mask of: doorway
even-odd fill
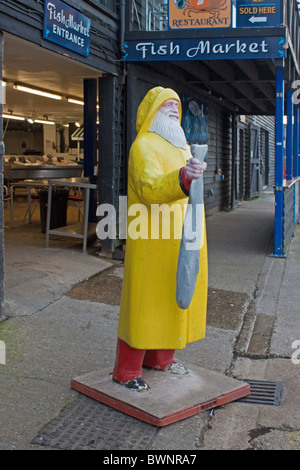
[[[246,145],[247,127],[245,123],[239,122],[237,125],[237,141],[236,164],[236,192],[238,200],[243,200],[246,195],[246,186],[245,182],[246,180],[245,176],[246,162],[246,156],[247,154],[246,149]]]
[[[269,184],[269,179],[270,161],[269,140],[269,133],[266,129],[261,129],[261,146],[260,144],[261,150],[261,166],[262,182],[263,186],[268,186]]]
[[[258,196],[261,194],[262,188],[261,159],[259,141],[259,135],[260,129],[257,125],[250,124],[249,129],[249,191],[249,198],[260,197]]]

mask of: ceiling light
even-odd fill
[[[63,99],[62,98],[62,96],[48,92],[46,92],[35,89],[20,85],[14,85],[13,88],[17,90],[33,94],[49,98],[59,100]]]
[[[67,102],[68,100],[68,102],[80,105],[84,105],[84,102],[80,100],[69,98],[68,98]]]
[[[2,116],[4,117],[2,118],[11,119],[24,121],[25,119],[25,117],[19,116],[8,114],[3,114]]]
[[[54,125],[55,123],[54,121],[40,120],[36,119],[35,121],[34,119],[34,123],[38,123],[45,124]]]

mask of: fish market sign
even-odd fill
[[[241,37],[237,38],[185,39],[149,40],[151,41],[143,41],[129,40],[125,45],[127,53],[124,59],[129,62],[138,61],[180,60],[185,60],[234,59],[247,59],[282,58],[285,54],[282,44],[282,38],[276,37]]]
[[[44,7],[44,25],[43,34],[44,38],[82,55],[87,56],[89,55],[91,23],[90,19],[59,0],[45,0]]]

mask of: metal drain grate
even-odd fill
[[[151,425],[133,418],[87,397],[83,395],[79,395],[71,404],[61,411],[59,415],[46,425],[37,436],[33,439],[32,444],[39,445],[64,450],[120,450],[125,449],[144,450],[148,449],[154,437],[157,432],[157,428]]]
[[[242,380],[250,385],[250,394],[238,400],[240,402],[266,405],[279,406],[281,403],[283,395],[283,384],[279,382],[274,382],[254,380]]]

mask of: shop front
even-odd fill
[[[119,20],[116,2],[111,0],[68,1],[52,0],[41,2],[34,0],[28,1],[1,1],[0,14],[0,54],[2,87],[1,92],[1,153],[0,157],[1,171],[1,187],[5,186],[12,195],[15,209],[18,201],[18,191],[28,194],[28,211],[30,207],[33,190],[48,189],[50,180],[79,179],[81,183],[90,185],[89,200],[85,222],[95,223],[96,205],[99,199],[106,203],[111,197],[110,185],[106,184],[99,190],[99,176],[113,179],[115,168],[110,166],[111,148],[115,155],[121,148],[115,150],[111,140],[101,149],[104,136],[114,128],[115,114],[119,112],[118,90],[121,82],[122,70],[120,65]],[[82,129],[85,139],[76,140],[77,130]],[[1,252],[3,252],[4,232],[1,228]],[[121,130],[117,129],[112,137],[117,140]],[[4,266],[2,261],[0,276],[4,280]],[[2,228],[4,212],[0,211]],[[81,195],[84,199],[84,188]]]

